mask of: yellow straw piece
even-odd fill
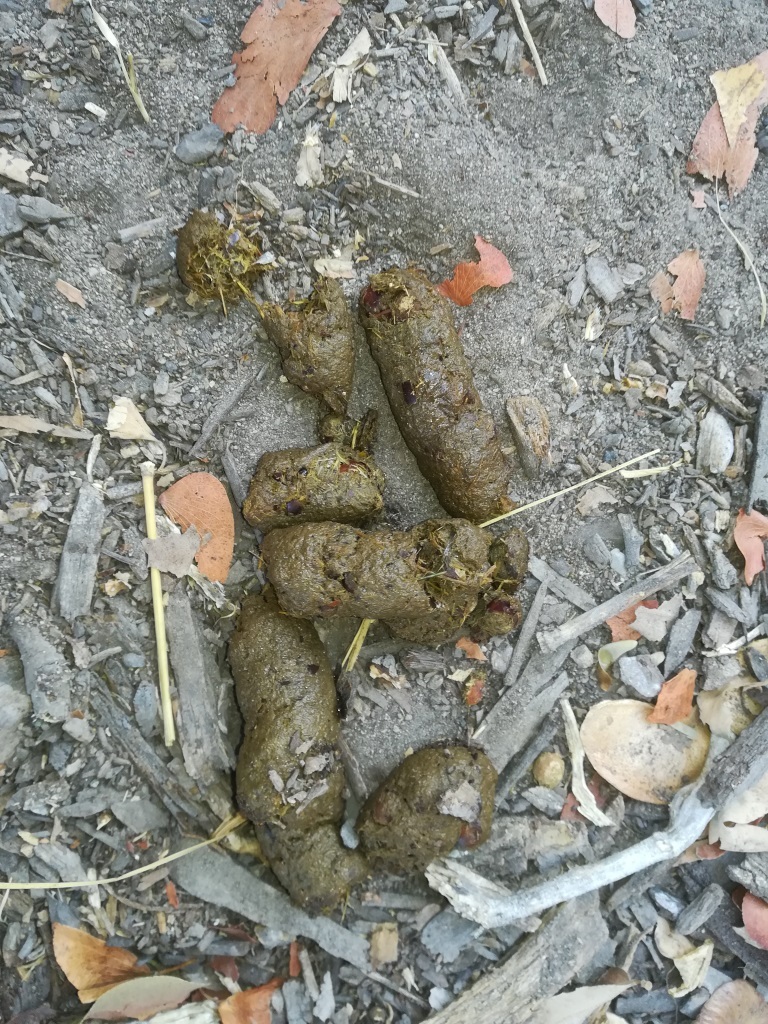
[[[525,505],[516,508],[506,513],[480,524],[483,528],[524,512],[535,507],[601,479],[616,473],[638,462],[660,453],[660,449],[654,449],[619,465],[609,470],[601,472],[590,478],[545,496]]]
[[[176,738],[176,734],[170,690],[168,652],[160,571],[153,566],[150,571],[158,667],[158,682],[162,712],[165,746],[172,746]],[[154,483],[155,466],[151,461],[143,462],[141,468],[147,537],[151,540],[157,539],[156,529]]]

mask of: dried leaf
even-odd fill
[[[697,1019],[696,1024],[759,1024],[768,1024],[768,1005],[752,985],[742,979],[728,982],[717,989],[704,1006]]]
[[[726,178],[731,197],[745,188],[756,163],[758,152],[755,141],[755,132],[760,114],[768,99],[768,84],[746,109],[746,116],[738,131],[734,144],[730,145],[720,104],[715,102],[704,118],[692,146],[686,169],[689,174],[700,174],[709,180]],[[748,62],[768,79],[768,49]]]
[[[466,684],[464,690],[464,698],[465,704],[469,707],[475,706],[481,702],[483,696],[486,683],[486,676],[480,673],[475,673]]]
[[[179,909],[179,899],[175,885],[172,880],[168,879],[165,884],[166,897],[170,906],[174,909]]]
[[[668,988],[669,993],[676,998],[682,997],[700,986],[710,966],[714,947],[712,941],[708,940],[697,947],[685,936],[676,931],[665,919],[659,917],[654,934],[654,941],[660,953],[673,961],[682,979],[682,985]]]
[[[21,154],[14,151],[10,151],[4,147],[0,147],[0,175],[11,180],[23,185],[29,184],[29,169],[33,166],[33,162],[27,159]]]
[[[89,439],[94,436],[89,430],[80,430],[68,427],[57,426],[39,418],[24,414],[18,415],[0,415],[0,428],[25,433],[50,433],[52,436],[77,439]]]
[[[751,940],[764,949],[768,949],[768,903],[748,891],[744,896],[741,907],[742,916],[745,928]]]
[[[631,0],[595,0],[594,8],[595,13],[604,25],[622,38],[629,39],[635,37],[636,27],[636,17],[634,8]]]
[[[99,997],[83,1019],[114,1020],[122,1020],[129,1018],[144,1020],[164,1010],[175,1008],[185,1001],[191,994],[202,986],[203,982],[191,982],[171,976],[149,976],[123,982]]]
[[[638,607],[642,606],[653,609],[660,607],[657,599],[649,599],[637,603],[617,615],[607,619],[605,623],[611,631],[612,641],[631,640],[640,640],[641,634],[632,627]]]
[[[270,1004],[273,993],[282,983],[282,979],[276,978],[261,986],[234,994],[220,1003],[218,1009],[222,1024],[271,1024],[272,1018]]]
[[[371,933],[370,948],[371,963],[375,971],[381,965],[396,962],[398,957],[398,950],[399,940],[397,922],[384,922],[374,926]]]
[[[666,273],[660,271],[649,281],[649,288],[651,296],[660,303],[662,312],[666,314],[672,310],[674,303],[674,294],[672,285]]]
[[[584,491],[576,504],[577,511],[584,517],[592,513],[602,504],[614,504],[618,503],[619,499],[610,489],[601,484],[596,484]]]
[[[73,0],[47,0],[47,9],[52,12],[58,14],[65,13],[72,4]]]
[[[201,538],[193,524],[183,534],[172,533],[153,539],[146,538],[141,542],[147,554],[148,566],[157,568],[161,572],[169,573],[179,578],[185,576],[189,571],[200,547]]]
[[[694,209],[705,209],[706,207],[705,191],[702,189],[693,189],[691,191],[692,205]]]
[[[234,545],[234,519],[227,492],[219,480],[211,474],[201,472],[187,475],[167,489],[159,498],[160,504],[171,519],[185,531],[193,525],[204,541],[197,553],[196,559],[200,572],[211,580],[225,583],[232,560]]]
[[[755,510],[746,515],[742,507],[739,511],[733,533],[734,540],[745,560],[744,574],[747,585],[751,586],[756,576],[765,569],[765,561],[764,542],[768,537],[768,518]]]
[[[706,275],[702,260],[696,250],[686,250],[668,264],[668,271],[676,277],[673,287],[674,300],[673,308],[679,311],[682,319],[693,320],[700,300]]]
[[[754,716],[745,707],[742,692],[745,688],[757,685],[755,680],[750,676],[739,676],[730,680],[727,685],[718,689],[702,691],[696,697],[701,719],[709,728],[713,734],[732,739],[743,731],[750,723]]]
[[[137,957],[127,949],[112,946],[82,930],[54,922],[53,927],[53,945],[54,957],[69,981],[78,991],[78,997],[82,1003],[92,1002],[104,993],[127,980],[150,974],[150,968],[138,964]]]
[[[768,829],[756,825],[746,824],[733,824],[723,820],[720,814],[710,824],[708,836],[711,843],[717,842],[721,851],[726,852],[749,853],[761,853],[768,852]]]
[[[70,303],[79,305],[81,308],[85,308],[86,304],[83,294],[77,287],[59,278],[55,283],[55,287]]]
[[[682,786],[698,777],[704,764],[709,744],[709,732],[696,720],[692,724],[669,726],[649,722],[650,707],[643,702],[626,699],[598,703],[591,708],[582,724],[580,734],[587,757],[597,772],[623,794],[642,801],[665,805]]]
[[[471,304],[473,295],[484,286],[499,287],[513,281],[514,274],[505,255],[479,235],[475,235],[474,244],[480,256],[479,262],[463,262],[456,266],[452,277],[438,285],[438,291],[458,305],[466,306]]]
[[[126,440],[138,440],[153,441],[157,439],[130,398],[116,395],[113,399],[113,405],[109,412],[106,427],[111,437]]]
[[[628,639],[624,640],[617,640],[602,646],[598,651],[597,659],[600,667],[607,672],[616,661],[625,654],[637,647],[637,640],[633,639]]]
[[[479,645],[466,637],[461,637],[455,644],[456,649],[462,650],[469,659],[484,662],[488,659]]]
[[[606,1006],[633,985],[632,981],[624,984],[585,986],[543,999],[538,1005],[530,1024],[583,1024],[591,1014]]]
[[[561,707],[567,743],[571,760],[572,774],[571,784],[573,796],[578,800],[580,814],[589,821],[601,827],[613,825],[613,821],[600,808],[592,791],[587,785],[584,773],[584,761],[585,751],[574,713],[568,700],[561,699]]]
[[[728,143],[731,148],[736,145],[740,128],[746,120],[748,108],[759,98],[766,87],[766,77],[760,68],[751,62],[725,70],[719,70],[710,76],[718,101]]]
[[[687,720],[691,716],[693,709],[693,697],[697,672],[690,669],[683,669],[663,684],[655,705],[649,717],[650,722],[670,725]]]
[[[278,101],[282,106],[300,80],[311,55],[342,9],[336,0],[288,0],[283,4],[278,0],[265,0],[252,13],[240,35],[246,49],[234,55],[236,84],[222,94],[213,107],[212,120],[225,132],[232,132],[241,124],[250,132],[265,133],[276,118]]]

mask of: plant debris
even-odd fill
[[[212,213],[195,209],[178,233],[176,260],[179,275],[184,284],[203,299],[219,299],[225,312],[228,306],[245,297],[250,301],[250,289],[259,273],[266,268],[261,261],[261,251],[241,227],[234,225],[229,226]]]
[[[213,581],[226,582],[233,555],[234,541],[234,519],[226,490],[219,480],[210,473],[190,473],[179,480],[160,495],[159,503],[171,519],[184,530],[194,526],[202,542],[195,556],[200,572]]]

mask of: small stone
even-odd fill
[[[433,11],[435,18],[439,20],[443,20],[453,18],[460,10],[460,5],[441,5],[434,8]]]
[[[581,301],[587,286],[587,276],[586,265],[582,264],[574,276],[569,283],[566,290],[566,301],[571,308],[577,307]]]
[[[686,907],[682,911],[678,917],[675,924],[677,931],[684,935],[690,935],[704,925],[714,913],[725,899],[725,891],[721,886],[715,883],[711,883]]]
[[[156,687],[147,680],[142,680],[135,691],[133,704],[136,723],[140,731],[145,738],[149,738],[158,728],[158,704]]]
[[[86,719],[71,717],[64,722],[62,727],[65,732],[79,743],[88,744],[93,740],[95,734],[93,728]]]
[[[191,132],[182,137],[175,149],[176,156],[185,164],[193,164],[201,162],[214,155],[221,144],[225,134],[218,126],[212,123],[208,123],[201,128]]]
[[[564,760],[559,753],[551,751],[545,751],[535,759],[532,770],[533,777],[537,784],[548,789],[556,789],[563,780],[565,769]]]
[[[162,829],[168,823],[168,814],[148,799],[136,799],[111,803],[110,809],[113,815],[134,834],[140,834],[146,831],[152,831]]]
[[[182,19],[183,27],[191,37],[198,41],[204,40],[207,36],[207,28],[199,21],[186,12],[182,12]]]
[[[61,36],[60,22],[54,19],[50,19],[45,21],[42,27],[38,32],[38,36],[45,50],[50,50],[57,45]]]
[[[616,269],[611,267],[605,257],[599,256],[590,256],[586,262],[586,273],[589,284],[595,294],[607,304],[611,304],[621,296],[624,290],[624,285],[620,276]]]
[[[576,647],[570,654],[571,660],[579,667],[585,669],[591,668],[594,663],[594,654],[586,645],[582,644]]]
[[[508,35],[506,56],[504,67],[504,73],[507,75],[512,75],[520,69],[522,60],[525,52],[523,43],[512,26],[509,26],[507,30]]]
[[[87,103],[97,103],[101,98],[99,94],[87,88],[80,87],[71,89],[64,90],[60,93],[57,106],[59,111],[64,112],[75,112],[84,110]]]
[[[564,806],[564,796],[563,792],[557,792],[543,786],[539,785],[524,790],[520,795],[534,807],[551,818],[558,819]]]
[[[583,542],[583,551],[587,558],[597,566],[601,568],[607,566],[610,562],[610,552],[605,542],[598,533],[593,533]]]
[[[407,5],[406,0],[389,0],[384,10],[385,15],[397,14],[406,9]]]
[[[667,677],[683,663],[691,648],[703,614],[695,609],[691,609],[673,624],[669,635],[664,666],[664,673]]]
[[[421,941],[430,953],[434,956],[440,956],[445,963],[451,963],[457,959],[460,954],[473,940],[477,931],[477,924],[461,917],[450,909],[445,909],[433,917],[421,931]]]
[[[21,233],[24,229],[24,222],[20,217],[18,208],[19,203],[16,197],[7,192],[0,192],[0,243]]]
[[[121,659],[124,666],[131,669],[139,669],[144,667],[146,659],[144,655],[140,653],[131,652],[127,652],[123,654]]]
[[[654,699],[660,691],[664,679],[651,655],[640,655],[633,658],[625,656],[619,659],[618,665],[621,681],[643,699],[648,700]]]
[[[22,219],[32,224],[42,224],[70,219],[75,216],[72,212],[40,196],[22,195],[19,199],[18,212]]]

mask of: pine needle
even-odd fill
[[[756,267],[752,253],[746,244],[742,242],[724,218],[719,202],[718,183],[716,178],[715,185],[715,192],[716,206],[719,218],[726,230],[736,243],[745,259],[746,268],[752,272],[755,278],[760,296],[761,306],[760,327],[764,328],[768,312],[768,303],[765,292]]]

